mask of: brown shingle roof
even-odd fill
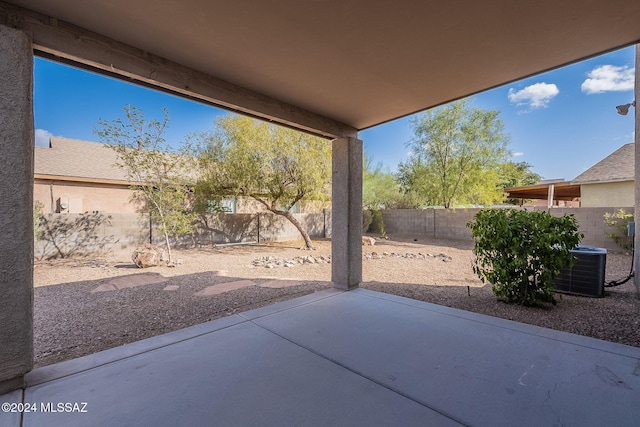
[[[128,181],[125,171],[116,166],[117,153],[104,144],[58,137],[50,137],[50,147],[35,147],[34,174],[116,181]]]
[[[634,143],[630,143],[623,146],[581,174],[572,181],[572,184],[584,184],[606,182],[627,181],[634,180],[635,170],[635,147]]]
[[[105,144],[58,137],[50,137],[50,147],[35,147],[34,158],[34,174],[37,178],[69,180],[74,181],[99,182],[128,185],[135,183],[128,176],[125,170],[117,166],[118,153]],[[196,182],[198,174],[192,163],[188,161],[180,169],[176,169],[173,173],[191,182]],[[194,158],[188,157],[184,159],[196,161]]]

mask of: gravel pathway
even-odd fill
[[[300,250],[298,242],[235,246],[176,251],[177,267],[154,267],[142,270],[133,267],[128,252],[103,257],[37,262],[34,269],[35,295],[34,329],[35,335],[35,365],[42,366],[81,356],[240,312],[298,297],[330,287],[330,241],[317,241],[317,251]],[[640,299],[636,298],[632,280],[619,287],[607,289],[605,298],[590,298],[558,294],[558,305],[546,307],[524,307],[498,302],[488,286],[484,286],[471,270],[471,243],[430,239],[414,241],[411,236],[395,236],[392,240],[378,241],[375,246],[363,247],[363,288],[389,293],[456,308],[640,347]],[[607,280],[624,278],[630,269],[631,254],[609,253],[607,257]],[[266,266],[271,261],[283,265]]]

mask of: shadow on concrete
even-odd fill
[[[512,426],[516,425],[635,426],[640,418],[640,349],[362,289],[344,292],[331,289],[254,310],[238,312],[216,320],[74,360],[34,370],[26,376],[27,388],[2,397],[2,401],[33,402],[86,402],[87,413],[25,413],[22,423],[29,426],[140,425],[168,426],[183,425],[279,426],[284,425],[440,426],[467,425]]]

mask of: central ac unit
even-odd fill
[[[604,291],[606,256],[607,250],[604,248],[598,248],[590,246],[579,245],[570,251],[575,260],[573,267],[564,267],[554,281],[557,292],[578,295],[594,297],[604,297]]]

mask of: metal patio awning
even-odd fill
[[[581,196],[580,185],[570,183],[570,182],[554,182],[519,187],[505,188],[504,190],[510,199],[529,199],[555,201],[559,200],[566,201],[573,201]]]

